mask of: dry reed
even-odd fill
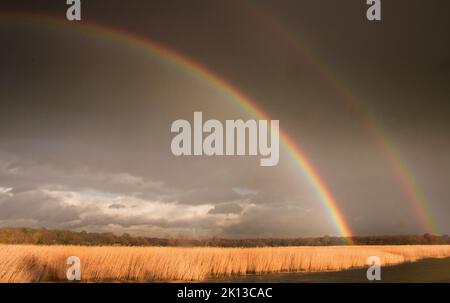
[[[180,247],[106,247],[60,246],[10,245],[0,245],[0,282],[27,282],[66,281],[66,259],[70,256],[77,256],[81,260],[82,282],[139,282],[162,281],[198,281],[213,277],[234,275],[276,273],[281,272],[301,272],[334,271],[367,266],[366,261],[369,256],[379,256],[383,266],[411,262],[425,258],[439,258],[450,257],[450,245],[433,246],[360,246],[310,247],[221,248],[203,247],[184,248]]]

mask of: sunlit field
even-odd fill
[[[0,245],[0,282],[66,282],[67,261],[68,256],[78,256],[81,261],[82,282],[141,282],[164,281],[201,281],[209,278],[228,277],[235,275],[276,273],[287,272],[314,272],[343,270],[367,266],[366,262],[369,256],[379,256],[383,265],[393,265],[428,258],[439,258],[450,257],[450,245],[418,246],[363,246],[307,247],[223,248],[140,247],[106,247],[60,246],[12,245]]]

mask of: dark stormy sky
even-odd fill
[[[150,52],[129,43],[84,30],[80,24],[92,22],[119,29],[166,45],[219,75],[253,100],[273,118],[280,121],[280,125],[307,154],[333,195],[353,232],[360,235],[422,233],[426,231],[385,154],[367,128],[367,117],[350,107],[347,92],[353,96],[353,101],[376,118],[417,183],[440,233],[450,233],[450,139],[450,4],[446,1],[382,0],[382,22],[371,23],[366,20],[366,5],[364,0],[154,1],[82,1],[82,20],[78,22],[65,21],[66,4],[64,0],[1,1],[0,12],[0,226],[17,226],[80,229],[157,236],[187,234],[192,236],[259,237],[277,236],[284,237],[331,235],[338,234],[315,190],[281,146],[280,164],[274,167],[259,167],[259,157],[174,157],[170,150],[172,121],[183,118],[192,121],[194,111],[202,111],[205,119],[255,119],[232,100],[206,81]],[[58,15],[62,22],[50,23],[27,18],[27,13]],[[5,12],[20,11],[21,18],[5,18]]]

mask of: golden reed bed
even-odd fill
[[[434,246],[350,246],[328,247],[222,248],[199,247],[195,248],[167,247],[105,247],[59,246],[11,245],[0,245],[0,282],[27,282],[66,281],[66,261],[69,256],[78,256],[81,261],[82,282],[134,282],[157,281],[197,281],[213,277],[235,275],[306,271],[333,271],[366,266],[368,256],[380,256],[383,265],[392,265],[427,258],[439,258],[450,257],[450,245]]]

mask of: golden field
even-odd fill
[[[276,273],[283,272],[299,272],[336,271],[367,266],[366,261],[369,256],[379,256],[383,266],[415,261],[426,258],[441,258],[450,257],[450,245],[383,246],[346,246],[312,247],[266,247],[258,248],[166,247],[111,247],[65,246],[9,245],[0,245],[0,282],[51,282],[66,281],[66,261],[69,256],[78,256],[81,261],[82,282],[141,282],[164,281],[200,281],[208,278],[235,275]]]

